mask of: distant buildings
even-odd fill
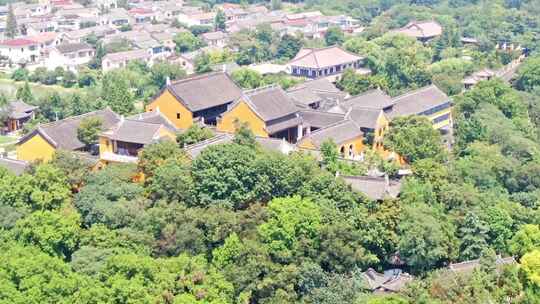
[[[333,80],[342,73],[345,69],[350,68],[357,70],[357,72],[364,74],[370,74],[369,70],[363,67],[363,63],[364,57],[348,52],[337,46],[328,47],[319,49],[309,48],[302,48],[298,53],[287,65],[288,72],[292,75],[301,77],[312,78],[330,77]]]
[[[413,21],[401,28],[393,31],[393,32],[405,35],[419,40],[420,41],[425,42],[441,35],[443,30],[442,26],[438,22],[434,21]]]

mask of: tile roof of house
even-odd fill
[[[18,38],[14,39],[6,40],[0,42],[0,45],[14,47],[28,46],[37,44],[37,42],[33,40],[24,38]]]
[[[69,117],[58,121],[39,125],[35,130],[24,136],[18,142],[19,145],[25,142],[38,133],[54,147],[66,150],[76,150],[84,147],[86,145],[77,139],[77,130],[81,122],[86,118],[93,117],[97,117],[101,119],[103,128],[108,129],[119,121],[120,117],[109,108],[91,112],[76,116]]]
[[[25,118],[31,116],[33,111],[37,109],[39,107],[35,106],[29,105],[22,101],[13,101],[9,103],[9,108],[10,112],[9,117],[12,119],[18,119]]]
[[[214,72],[187,77],[173,82],[166,87],[172,94],[192,112],[202,110],[229,103],[238,99],[243,94],[241,90],[226,73],[220,72]]]
[[[349,120],[343,120],[319,129],[304,137],[302,140],[310,139],[315,146],[319,148],[323,142],[329,139],[333,140],[336,144],[340,144],[347,141],[357,138],[363,135],[363,133],[357,125],[353,121]]]
[[[377,125],[378,118],[382,115],[382,110],[369,108],[353,107],[346,113],[346,118],[351,120],[355,122],[360,128],[376,129]]]
[[[161,124],[167,127],[172,130],[176,130],[177,129],[173,123],[164,115],[160,112],[159,108],[155,111],[145,112],[133,115],[126,118],[126,119],[131,120],[139,121],[156,124]]]
[[[103,57],[103,61],[107,60],[110,61],[114,62],[118,62],[141,59],[149,59],[151,56],[148,52],[147,50],[137,49],[138,50],[123,51],[125,52],[110,53],[106,55]]]
[[[392,117],[412,115],[419,114],[436,106],[441,105],[450,101],[450,98],[435,85],[431,85],[415,90],[393,98],[393,105],[392,110],[389,115]]]
[[[86,43],[65,43],[57,45],[55,47],[61,54],[65,54],[77,52],[85,50],[93,50],[92,46]]]
[[[394,180],[388,180],[384,177],[358,176],[341,176],[345,181],[346,183],[350,185],[353,190],[360,192],[364,194],[369,198],[373,200],[381,200],[385,198],[396,198],[399,194],[401,190],[401,182]]]
[[[341,102],[340,105],[345,108],[354,107],[358,106],[366,108],[383,109],[393,106],[392,98],[381,90],[379,89],[374,89],[346,99]]]
[[[288,63],[291,65],[318,69],[319,68],[329,67],[354,62],[365,58],[349,52],[337,46],[331,46],[329,47],[316,49],[314,48],[302,48],[294,58]]]
[[[213,32],[209,32],[201,34],[201,37],[205,40],[211,41],[212,40],[219,40],[224,39],[227,37],[225,33],[221,31],[217,31]]]
[[[312,90],[306,87],[294,87],[296,88],[291,88],[287,90],[287,94],[293,101],[299,105],[307,106],[315,103],[320,102],[324,99],[323,98]]]
[[[44,32],[37,35],[28,37],[28,39],[32,40],[38,43],[44,43],[54,41],[58,35],[58,33],[54,32]]]
[[[418,38],[430,38],[438,36],[442,34],[442,26],[438,22],[434,21],[412,21],[402,28],[395,30],[394,32],[406,35],[411,37]]]
[[[387,271],[383,274],[377,272],[371,268],[362,273],[364,279],[367,284],[369,289],[373,291],[390,292],[398,292],[404,288],[406,284],[413,280],[412,276],[406,273],[404,273],[399,269],[394,269]]]
[[[16,175],[20,175],[24,173],[29,165],[29,163],[24,161],[7,158],[0,158],[0,167],[2,167],[6,169],[10,172]]]
[[[314,110],[305,110],[300,110],[299,114],[302,119],[304,123],[312,127],[318,128],[322,128],[336,123],[344,120],[346,115]]]
[[[298,112],[298,110],[293,101],[279,86],[273,85],[244,92],[244,99],[263,120],[267,122],[288,116]]]
[[[150,144],[160,139],[160,130],[165,127],[164,124],[147,122],[143,120],[121,119],[117,124],[113,126],[108,130],[102,133],[102,135],[113,140],[141,144]]]
[[[448,270],[459,273],[460,272],[469,272],[480,266],[480,260],[478,259],[474,259],[476,260],[471,260],[458,263],[452,263],[448,266]],[[503,258],[501,256],[497,256],[495,263],[495,266],[499,267],[504,265],[511,264],[515,264],[516,260],[512,256]]]

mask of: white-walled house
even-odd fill
[[[7,57],[11,62],[16,63],[33,63],[39,61],[40,55],[39,43],[33,40],[22,38],[15,39],[5,40],[0,43],[0,56]]]
[[[65,44],[60,44],[50,49],[48,57],[45,62],[45,66],[50,70],[60,67],[73,72],[77,72],[77,68],[82,65],[89,63],[94,56],[95,52],[94,48],[90,45],[86,43],[63,43]]]
[[[105,55],[102,60],[102,71],[105,72],[118,68],[122,68],[126,66],[129,62],[133,61],[138,60],[151,64],[152,55],[148,50],[142,49],[135,50],[127,51],[122,52],[112,53]]]

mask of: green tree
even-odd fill
[[[465,217],[462,225],[459,230],[461,245],[460,255],[463,260],[471,260],[479,258],[483,251],[485,251],[488,247],[487,240],[488,236],[487,234],[488,228],[486,224],[482,222],[476,214],[470,211]]]
[[[174,41],[176,45],[176,51],[180,53],[183,53],[193,51],[199,49],[203,44],[201,40],[190,32],[180,32],[174,37]]]
[[[74,190],[79,188],[82,184],[86,176],[89,172],[92,164],[89,160],[76,153],[70,151],[62,150],[57,150],[54,155],[50,163],[53,166],[61,170],[68,180],[67,181],[71,186]]]
[[[180,147],[184,147],[190,145],[212,138],[215,134],[208,128],[199,126],[198,124],[194,124],[183,132],[177,135],[177,141]]]
[[[103,131],[103,121],[98,117],[89,117],[83,119],[77,129],[77,138],[89,148],[92,145],[98,143],[99,133]]]
[[[200,73],[204,73],[211,72],[212,68],[211,64],[210,57],[209,55],[203,52],[195,57],[195,72]]]
[[[271,201],[268,206],[269,210],[269,217],[268,221],[258,227],[258,232],[261,237],[263,242],[266,244],[271,255],[280,261],[290,261],[301,253],[300,246],[317,248],[319,233],[321,228],[322,216],[321,211],[316,204],[309,200],[297,196],[286,198],[278,198]]]
[[[26,81],[24,85],[20,87],[17,88],[16,97],[17,99],[28,103],[32,103],[34,101],[34,97],[32,93],[32,91],[27,81]]]
[[[536,249],[540,249],[540,229],[538,225],[527,224],[521,227],[515,234],[509,242],[509,248],[511,253],[516,255],[521,256]]]
[[[164,164],[169,161],[178,164],[187,164],[188,160],[186,153],[181,149],[178,146],[174,141],[165,140],[145,146],[140,152],[139,155],[138,168],[147,178],[151,178],[155,171]]]
[[[8,38],[14,38],[19,34],[19,30],[14,12],[14,10],[11,3],[9,3],[8,8],[8,14],[6,20],[6,26],[5,33]]]
[[[516,88],[520,89],[525,91],[532,92],[540,85],[540,56],[535,56],[527,59],[519,69],[517,74],[517,78],[515,84]]]
[[[536,292],[538,295],[538,288],[540,288],[540,250],[537,249],[523,255],[520,261],[520,266],[523,273],[524,273],[527,285],[531,286]]]
[[[15,80],[16,81],[27,81],[29,76],[29,72],[27,69],[23,68],[17,68],[11,75],[11,79]]]
[[[328,46],[337,45],[341,45],[345,40],[344,34],[342,30],[338,27],[336,26],[332,26],[327,29],[327,30],[324,37],[326,45]]]
[[[295,57],[298,52],[302,46],[302,40],[292,35],[286,34],[281,37],[277,49],[277,54],[276,54],[279,58],[289,60]]]
[[[259,87],[263,85],[263,79],[262,75],[258,72],[254,70],[247,68],[242,68],[234,71],[231,75],[232,79],[241,87],[247,89],[254,89]]]
[[[80,216],[75,212],[66,210],[62,212],[44,211],[37,211],[18,221],[13,230],[14,236],[19,242],[29,245],[35,245],[48,254],[66,259],[69,259],[77,246],[80,230]]]
[[[150,70],[152,80],[155,85],[160,88],[163,88],[166,84],[167,79],[171,80],[175,80],[180,78],[186,76],[186,73],[182,66],[178,64],[173,64],[165,62],[160,61],[153,64]]]
[[[103,78],[102,83],[101,97],[111,108],[114,112],[121,114],[128,114],[133,112],[135,108],[134,103],[134,97],[132,91],[129,86],[128,80],[121,74],[117,71],[113,71],[105,74]]]
[[[214,22],[216,32],[217,31],[225,31],[226,27],[226,18],[225,14],[222,10],[218,10],[215,17]]]
[[[253,132],[249,126],[248,123],[243,123],[239,121],[235,121],[235,135],[233,141],[236,144],[252,148],[254,148],[258,146],[255,136]]]
[[[432,124],[427,118],[419,116],[409,116],[405,117],[398,117],[391,122],[389,131],[386,134],[384,140],[384,146],[388,149],[395,152],[404,157],[407,162],[413,163],[422,159],[430,158],[441,161],[446,158],[441,136],[439,132],[433,128]]]

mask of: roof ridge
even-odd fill
[[[315,134],[317,134],[321,132],[329,129],[340,125],[346,123],[354,123],[353,121],[347,118],[345,118],[345,119],[325,126],[316,130],[312,132],[311,133],[308,137],[310,137]]]
[[[391,99],[394,102],[398,100],[409,96],[429,89],[434,87],[440,90],[436,85],[432,84],[426,86],[406,92]]]
[[[272,89],[276,88],[280,88],[280,86],[274,83],[252,89],[244,90],[243,93],[247,95],[252,95],[255,93],[256,93]]]
[[[301,112],[308,112],[321,114],[325,114],[339,116],[345,116],[345,114],[329,112],[325,111],[321,111],[312,109],[302,109],[298,111]]]
[[[111,112],[117,117],[119,117],[119,115],[107,106],[106,108],[93,111],[77,115],[64,118],[60,120],[50,122],[42,124],[39,124],[39,127],[46,127],[54,125],[58,123],[72,120],[85,116],[87,116],[91,114],[95,114],[95,113],[107,111],[107,110]]]
[[[232,135],[228,133],[223,133],[213,136],[213,137],[200,142],[189,145],[184,147],[184,149],[191,149],[197,147],[206,145],[206,144],[214,142],[223,138],[231,137]]]
[[[192,80],[198,80],[207,77],[215,76],[221,74],[225,74],[226,76],[226,73],[219,71],[215,71],[211,72],[201,74],[189,75],[188,75],[185,77],[172,81],[170,85],[173,85],[186,82]]]

